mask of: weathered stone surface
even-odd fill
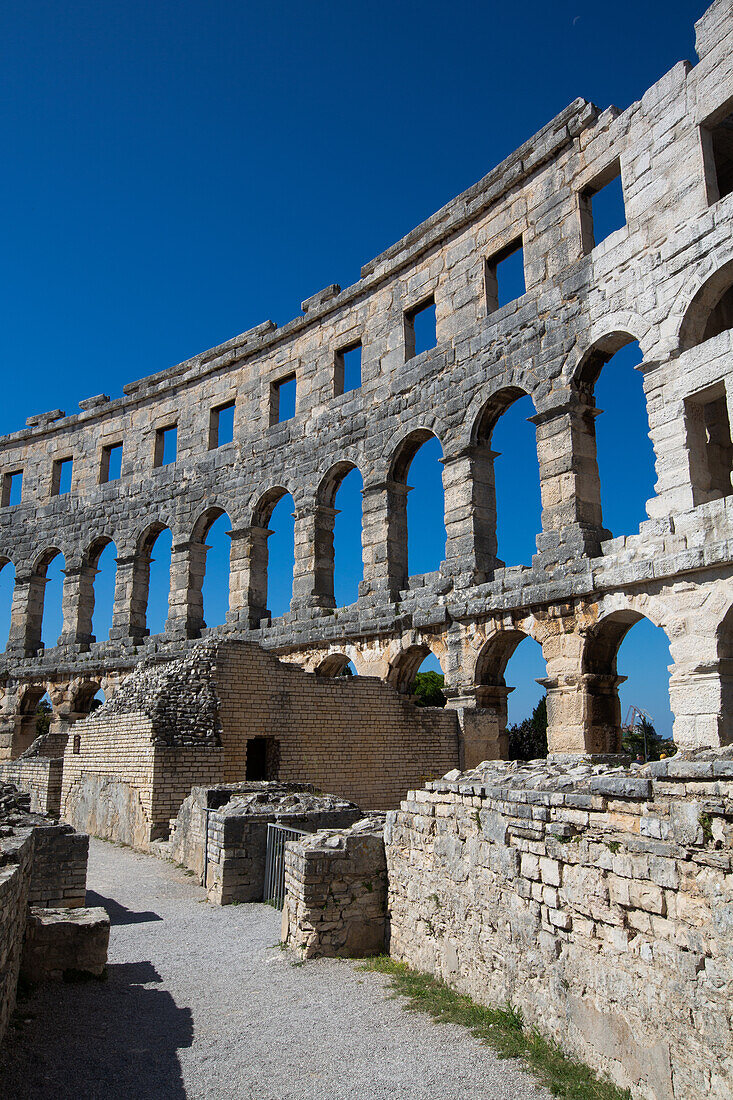
[[[21,963],[21,975],[28,983],[88,976],[100,978],[105,974],[111,920],[104,908],[43,908],[31,907],[28,917]]]

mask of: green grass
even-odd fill
[[[599,1079],[589,1067],[568,1057],[558,1045],[546,1039],[535,1030],[526,1028],[520,1011],[509,1004],[504,1008],[491,1008],[475,1004],[470,998],[455,991],[443,982],[427,974],[412,970],[405,964],[384,956],[376,956],[366,961],[361,968],[386,974],[390,979],[394,996],[407,997],[407,1009],[428,1013],[436,1022],[458,1024],[466,1027],[482,1041],[491,1046],[500,1058],[521,1058],[539,1082],[550,1090],[553,1095],[568,1100],[631,1100],[630,1092],[619,1088],[606,1079]]]

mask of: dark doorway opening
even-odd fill
[[[277,778],[279,767],[279,742],[275,738],[261,737],[247,739],[246,773],[245,778],[249,781],[263,781]]]

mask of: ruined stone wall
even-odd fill
[[[463,774],[454,773],[411,794],[389,818],[386,833],[392,954],[418,969],[438,975],[480,1003],[516,1005],[528,1022],[644,1100],[724,1100],[733,1092],[730,1008],[733,985],[733,867],[733,760],[730,750],[665,761],[629,770],[588,765],[498,764]]]
[[[388,926],[387,905],[387,871],[385,855],[383,815],[371,815],[347,829],[324,828],[315,834],[287,844],[285,858],[285,903],[284,924],[288,946],[303,952],[303,957],[336,956],[356,957],[383,953],[387,943]]]
[[[33,846],[32,831],[26,830],[22,834],[4,842],[0,851],[0,951],[0,1043],[3,1038],[15,1005],[18,976],[20,967],[28,901],[28,892],[30,883]]]
[[[731,328],[718,315],[733,284],[732,198],[717,178],[712,131],[731,112],[733,17],[729,0],[716,0],[696,26],[699,63],[679,62],[624,112],[576,100],[493,171],[363,268],[359,281],[343,291],[331,286],[303,302],[303,315],[279,328],[269,321],[182,364],[125,387],[124,397],[84,399],[76,416],[54,412],[30,418],[25,430],[0,439],[0,475],[24,471],[22,503],[0,505],[0,554],[17,568],[11,632],[6,658],[0,751],[14,756],[26,746],[21,710],[28,691],[54,687],[56,715],[74,715],[78,678],[113,679],[147,653],[180,653],[183,640],[205,631],[201,593],[208,525],[224,510],[231,517],[231,607],[226,628],[311,668],[341,651],[363,672],[406,685],[415,651],[432,649],[442,660],[452,706],[488,710],[500,732],[505,724],[505,658],[525,633],[539,640],[546,658],[550,744],[555,750],[614,749],[618,740],[615,653],[625,628],[646,614],[671,640],[676,741],[685,746],[730,743],[733,731],[725,702],[730,689],[731,517],[729,462]],[[595,379],[605,360],[629,340],[639,340],[657,480],[646,521],[628,537],[613,538],[603,520],[595,447]],[[543,514],[532,567],[505,568],[497,555],[491,431],[502,411],[523,392],[534,402]],[[440,570],[422,577],[407,576],[405,506],[408,467],[415,448],[433,433],[443,449],[447,544]],[[334,609],[332,541],[333,503],[339,480],[355,465],[364,477],[363,582],[355,605]],[[286,490],[295,498],[296,558],[292,610],[274,622],[267,611],[267,536],[272,506]],[[173,531],[171,598],[165,636],[149,639],[145,614],[151,542],[165,525]],[[94,640],[91,625],[95,563],[107,539],[115,542],[118,566],[111,638]],[[56,549],[65,555],[64,624],[59,646],[40,651],[44,574]],[[590,195],[620,169],[627,223],[597,245],[592,237]],[[495,260],[522,237],[526,294],[497,309],[491,290]],[[436,307],[437,346],[414,356],[410,343],[411,311],[432,298]],[[362,386],[341,393],[340,350],[362,343]],[[298,382],[296,414],[277,424],[277,383],[293,374]],[[234,441],[219,447],[212,426],[216,407],[235,401]],[[177,425],[177,463],[157,467],[159,430]],[[72,492],[54,496],[54,460],[74,458]],[[123,442],[122,478],[105,481],[105,448]],[[607,628],[614,645],[594,644]]]
[[[31,882],[28,897],[28,904],[40,908],[79,908],[85,906],[89,835],[76,832],[68,825],[46,823],[37,825],[34,830],[34,849]]]
[[[63,763],[61,759],[42,757],[34,757],[0,764],[0,780],[15,785],[21,790],[30,794],[30,808],[32,812],[58,816],[60,812]]]
[[[246,778],[248,749],[254,737],[271,737],[277,744],[278,768],[272,779],[313,782],[318,788],[346,797],[366,809],[394,808],[410,785],[443,773],[458,762],[458,724],[454,712],[418,707],[381,682],[360,677],[331,679],[305,674],[255,646],[233,643],[220,646],[216,662],[217,685],[221,700],[220,714],[226,783]]]

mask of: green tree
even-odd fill
[[[508,759],[513,760],[524,760],[546,758],[548,753],[547,732],[547,709],[546,696],[543,696],[536,705],[531,716],[520,723],[508,726],[509,744]]]
[[[444,685],[444,676],[434,671],[418,672],[413,685],[412,693],[415,697],[414,701],[417,706],[428,707],[446,707],[446,698],[442,689]]]
[[[623,751],[636,758],[640,757],[644,760],[646,747],[646,760],[658,760],[663,753],[670,757],[675,754],[677,750],[673,740],[659,736],[654,726],[650,720],[640,715],[635,725],[623,731],[622,742]]]
[[[36,710],[36,737],[43,735],[48,733],[52,716],[52,707],[49,701],[45,699],[41,699]]]

